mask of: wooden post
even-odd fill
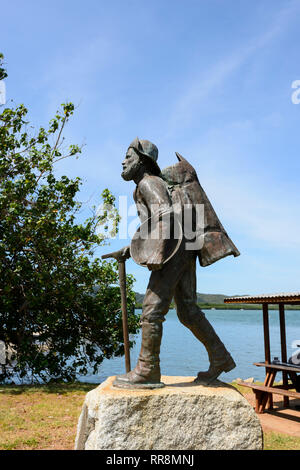
[[[263,413],[265,408],[268,402],[268,409],[273,409],[273,397],[272,393],[265,393],[267,394],[262,393],[259,408],[259,413]],[[267,368],[266,371],[266,375],[264,383],[264,386],[268,387],[272,387],[275,379],[276,374],[276,370],[274,370]]]
[[[126,373],[130,371],[131,369],[130,361],[129,342],[128,326],[127,309],[126,285],[126,278],[125,261],[120,261],[118,264],[119,272],[119,276],[121,296],[122,321],[123,325],[124,351],[125,349],[125,361]]]
[[[287,356],[286,337],[285,318],[284,304],[280,303],[279,306],[279,312],[280,326],[281,346],[281,361],[286,363],[287,361]]]
[[[271,361],[270,350],[270,343],[269,324],[268,305],[267,303],[263,303],[263,318],[264,338],[265,358],[265,362],[269,365]]]
[[[126,257],[120,255],[121,250],[106,254],[101,257],[102,259],[115,258],[118,262],[119,279],[121,298],[121,307],[122,315],[123,335],[124,343],[125,359],[125,363],[126,373],[128,373],[131,369],[130,361],[129,342],[128,326],[127,309],[126,283],[126,272],[125,265]]]
[[[271,360],[270,349],[270,343],[269,324],[268,303],[263,303],[262,307],[263,309],[263,321],[264,339],[265,361],[265,363],[270,364]],[[267,402],[270,395],[261,393],[258,398],[258,402],[257,407],[259,413],[263,413],[265,407]],[[265,387],[269,385],[270,372],[268,368],[266,368],[266,375],[264,383]],[[271,400],[272,402],[272,397]]]
[[[279,314],[280,326],[281,348],[281,360],[283,363],[287,363],[287,356],[286,337],[285,316],[284,304],[283,303],[279,303]],[[288,390],[288,376],[286,371],[282,371],[283,383],[283,387]],[[289,398],[288,396],[284,396],[284,406],[287,407],[289,406]]]

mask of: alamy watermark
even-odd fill
[[[6,89],[5,82],[2,80],[0,80],[0,105],[5,105],[6,103]]]
[[[300,104],[300,80],[294,80],[292,83],[291,88],[295,89],[291,96],[291,100],[293,104]]]
[[[113,206],[105,204],[99,206],[97,210],[97,214],[99,218],[98,233],[102,233],[104,228],[110,233],[109,238],[114,239],[127,240],[137,236],[143,240],[151,239],[152,240],[171,239],[176,240],[185,239],[185,250],[199,250],[203,247],[204,241],[204,228],[205,224],[204,209],[204,204],[173,204],[171,208],[167,205],[152,204],[149,208],[141,204],[128,204],[128,200],[127,196],[119,196],[119,209],[120,221],[118,233],[113,228],[113,217],[109,216],[115,212]],[[107,221],[111,220],[111,226],[108,227]],[[107,213],[107,217],[100,218]]]
[[[6,349],[4,341],[0,340],[0,365],[5,365],[6,363]]]
[[[293,341],[291,347],[296,350],[292,355],[290,359],[290,362],[295,365],[300,367],[300,339]]]

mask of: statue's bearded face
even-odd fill
[[[138,154],[133,148],[129,148],[126,154],[124,161],[122,162],[123,170],[121,174],[122,178],[127,181],[133,180],[134,178],[138,173],[142,164],[142,163]]]

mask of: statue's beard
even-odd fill
[[[131,172],[127,171],[129,170],[124,170],[121,174],[122,178],[126,181],[129,181],[133,179],[131,176]]]
[[[141,167],[141,163],[139,162],[135,164],[134,164],[127,168],[122,171],[121,175],[124,180],[127,181],[133,180],[138,173]]]

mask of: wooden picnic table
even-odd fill
[[[291,389],[298,388],[297,383],[297,373],[300,374],[300,368],[299,366],[288,363],[286,341],[285,312],[285,305],[300,305],[300,293],[283,293],[279,294],[265,294],[256,296],[234,297],[229,297],[224,299],[224,303],[261,304],[263,313],[264,348],[265,354],[265,362],[255,362],[254,365],[261,367],[265,367],[266,373],[264,385],[251,384],[247,382],[240,382],[241,385],[252,388],[256,398],[256,404],[255,409],[257,413],[263,413],[265,409],[273,409],[273,394],[278,394],[283,396],[284,407],[289,407],[289,397],[300,398],[300,393]],[[277,304],[279,308],[280,334],[281,344],[281,361],[271,361],[269,322],[269,304]],[[274,386],[275,377],[278,372],[282,372],[282,385],[278,385]]]

